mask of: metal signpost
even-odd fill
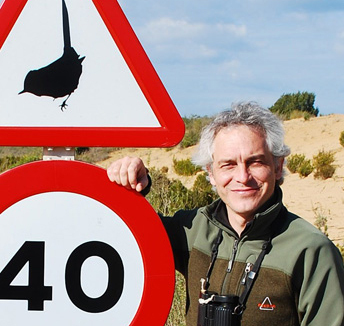
[[[4,0],[0,6],[0,116],[0,146],[44,146],[44,160],[23,165],[0,174],[0,302],[1,324],[6,325],[114,325],[119,326],[164,325],[172,302],[174,287],[174,272],[173,257],[167,236],[159,218],[147,201],[134,191],[129,191],[110,182],[103,168],[74,160],[74,148],[78,146],[149,147],[164,147],[176,145],[184,135],[183,122],[116,0]]]

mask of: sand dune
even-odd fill
[[[285,122],[286,137],[286,143],[291,149],[292,154],[303,154],[310,159],[321,150],[329,151],[330,150],[335,152],[335,158],[336,170],[335,174],[332,178],[325,180],[315,180],[313,174],[305,178],[301,178],[296,174],[291,174],[287,172],[284,183],[282,187],[284,194],[284,202],[288,209],[304,218],[314,224],[317,216],[321,215],[327,218],[327,222],[329,237],[334,243],[343,245],[344,235],[344,149],[339,142],[340,133],[344,130],[344,115],[338,114],[314,118],[307,121],[300,119],[291,120]],[[141,148],[137,149],[127,148],[113,153],[111,158],[101,163],[101,166],[106,167],[114,160],[125,155],[136,156],[140,156],[144,161],[147,166],[160,168],[164,166],[168,168],[168,176],[171,178],[179,178],[187,188],[192,186],[194,178],[182,177],[175,174],[173,170],[173,158],[179,159],[191,157],[194,150],[192,147],[182,150],[177,147],[171,149],[151,148]]]

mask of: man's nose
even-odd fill
[[[235,177],[237,182],[244,184],[247,183],[250,178],[250,173],[248,167],[244,164],[238,164],[237,166],[236,173]]]

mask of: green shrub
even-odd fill
[[[333,164],[335,159],[334,158],[334,152],[321,150],[317,155],[313,156],[313,166],[315,170],[314,177],[317,179],[322,179],[324,180],[330,178],[334,175],[336,168]]]
[[[313,172],[313,167],[311,163],[311,160],[307,159],[305,159],[300,165],[297,171],[300,177],[306,177]]]
[[[187,158],[189,159],[179,160],[173,159],[173,167],[175,171],[178,175],[189,176],[195,175],[197,172],[202,171],[202,168],[199,166],[194,165],[191,161],[191,159]]]
[[[195,115],[190,116],[192,117],[184,117],[183,119],[185,126],[185,134],[182,141],[181,140],[180,147],[182,148],[186,148],[197,144],[200,138],[200,135],[203,128],[206,125],[211,121],[211,118],[207,117],[208,116],[202,117]]]
[[[11,155],[9,156],[1,157],[0,160],[0,172],[3,172],[14,167],[30,162],[40,160],[40,157],[35,155],[31,155],[15,156]]]
[[[343,146],[344,148],[344,131],[342,131],[340,135],[339,141],[342,147]]]
[[[180,182],[175,181],[171,180],[163,173],[155,168],[150,168],[150,175],[152,179],[152,187],[150,192],[147,196],[148,200],[157,212],[167,216],[173,214],[177,210],[181,208],[184,203],[187,192],[188,191],[185,187],[183,188]],[[174,183],[178,183],[177,185]]]
[[[307,113],[311,116],[318,116],[319,109],[314,107],[315,97],[315,93],[305,92],[300,92],[288,94],[283,94],[274,104],[270,109],[274,113],[278,114],[281,118],[289,120],[289,119],[297,117],[303,117],[307,119],[304,114]]]
[[[305,160],[305,155],[301,154],[294,154],[289,157],[288,157],[286,166],[291,173],[297,173],[300,167]]]
[[[156,211],[166,216],[173,215],[178,209],[191,209],[204,206],[210,203],[217,198],[217,194],[212,190],[212,186],[207,180],[205,175],[203,174],[198,175],[191,190],[187,189],[179,180],[171,180],[163,173],[155,168],[151,168],[150,173],[152,180],[152,187],[150,192],[146,197]]]
[[[217,195],[213,190],[212,186],[208,180],[205,174],[199,174],[197,177],[191,190],[192,196],[192,206],[195,207],[200,207],[205,206],[209,204],[214,201],[217,197]]]

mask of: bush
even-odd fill
[[[34,161],[40,160],[40,157],[35,155],[29,155],[17,156],[9,155],[11,156],[7,156],[0,158],[0,172],[3,172],[14,167],[27,163]]]
[[[214,201],[217,197],[217,195],[213,190],[212,186],[208,180],[205,174],[199,174],[197,177],[191,190],[192,194],[192,206],[195,207],[200,207],[205,206],[209,204]]]
[[[342,131],[340,135],[339,141],[342,147],[343,146],[344,148],[344,131]]]
[[[150,169],[150,173],[152,180],[152,187],[150,192],[146,197],[156,211],[166,216],[173,215],[178,209],[191,209],[204,206],[210,203],[217,198],[217,194],[212,190],[212,186],[207,180],[205,175],[203,174],[198,175],[193,186],[189,191],[179,180],[169,180],[166,175],[154,168]]]
[[[188,190],[182,186],[181,182],[177,181],[173,181],[167,178],[167,176],[153,167],[150,171],[150,175],[152,179],[152,187],[150,192],[147,196],[148,200],[156,211],[161,214],[166,216],[171,215],[177,210],[184,206],[185,198]]]
[[[195,175],[198,172],[202,171],[202,168],[199,166],[194,165],[191,161],[189,158],[184,160],[179,160],[173,159],[173,166],[175,171],[178,175],[189,176]]]
[[[295,173],[298,172],[299,169],[302,164],[305,160],[305,155],[301,154],[293,154],[287,159],[287,163],[286,165],[288,169],[291,173]]]
[[[313,167],[311,163],[311,160],[305,158],[305,155],[301,154],[292,154],[287,160],[287,167],[291,173],[298,173],[300,177],[306,177],[313,172]]]
[[[208,116],[202,117],[196,115],[192,115],[190,118],[184,117],[183,119],[185,126],[185,134],[180,144],[181,148],[186,148],[197,144],[200,138],[200,135],[203,128],[206,125],[210,122],[211,118],[207,117]]]
[[[297,171],[300,177],[306,177],[313,172],[313,167],[311,163],[311,160],[307,159],[305,159],[300,165]]]
[[[334,153],[331,151],[327,151],[321,150],[317,155],[313,156],[313,166],[315,170],[314,178],[318,179],[322,179],[324,180],[330,178],[334,175],[336,168],[333,164],[334,160]]]
[[[306,119],[311,116],[317,116],[319,112],[319,109],[314,107],[315,97],[315,93],[305,92],[296,92],[298,93],[287,94],[283,94],[274,104],[270,109],[274,113],[278,114],[281,118],[285,119],[289,119],[302,116]],[[305,114],[308,114],[306,118]]]

